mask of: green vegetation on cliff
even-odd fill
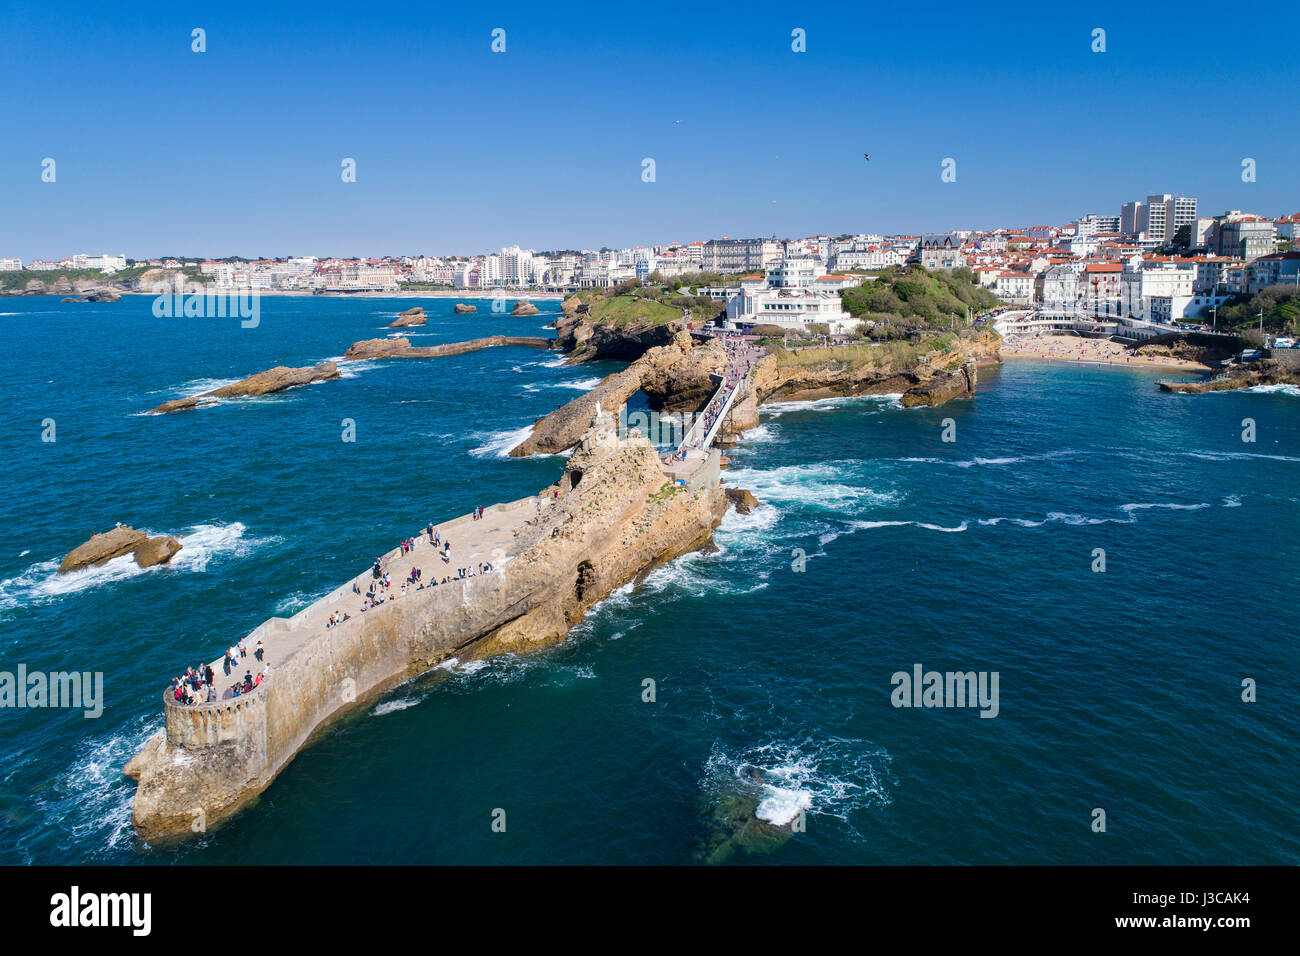
[[[33,280],[40,281],[47,290],[63,279],[72,282],[93,282],[107,285],[116,283],[128,288],[147,273],[165,274],[159,267],[136,266],[111,273],[90,269],[63,269],[43,271],[22,270],[0,273],[0,290],[23,290]],[[165,270],[169,273],[182,271],[188,281],[207,282],[210,278],[202,275],[197,268],[187,267],[180,270]]]
[[[692,321],[699,323],[711,320],[725,310],[725,303],[716,299],[673,294],[663,286],[642,286],[634,280],[635,284],[624,283],[607,290],[584,290],[576,294],[576,298],[587,305],[589,320],[594,324],[618,327],[631,324],[645,324],[660,325],[685,317]]]
[[[1227,329],[1248,333],[1259,328],[1259,314],[1262,310],[1264,330],[1278,334],[1300,335],[1300,290],[1292,285],[1273,285],[1263,289],[1248,299],[1244,295],[1218,308],[1217,323],[1220,330]]]
[[[771,349],[778,367],[829,368],[870,367],[887,367],[900,371],[911,370],[919,364],[922,357],[933,352],[948,353],[957,345],[958,337],[950,332],[922,337],[913,342],[894,341],[872,345],[849,345],[789,350],[778,346]]]
[[[903,338],[915,329],[930,329],[947,326],[954,314],[963,323],[969,306],[972,318],[999,305],[1000,301],[995,294],[975,284],[973,273],[967,269],[956,269],[951,272],[927,270],[918,265],[883,272],[876,280],[844,291],[842,298],[845,309],[855,317],[875,323],[874,327],[864,328],[862,335],[873,338]]]

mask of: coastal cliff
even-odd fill
[[[268,682],[240,697],[187,707],[165,699],[166,726],[128,764],[124,771],[138,782],[131,819],[140,837],[152,841],[185,836],[228,816],[262,791],[317,731],[342,714],[454,655],[462,661],[504,652],[523,652],[559,642],[593,605],[646,570],[706,545],[726,509],[726,498],[717,482],[717,452],[687,485],[670,483],[651,444],[635,436],[621,442],[616,434],[617,410],[612,407],[585,430],[560,480],[540,497],[502,506],[490,517],[513,528],[512,541],[492,557],[493,571],[401,595],[363,613],[355,613],[358,601],[348,583],[290,620],[270,619],[247,639],[264,638],[274,668]],[[328,629],[313,627],[322,615],[345,606],[353,612],[349,620]],[[281,640],[293,648],[285,655],[276,650]]]
[[[574,296],[562,301],[562,313],[555,321],[558,345],[571,353],[570,361],[577,363],[599,359],[635,360],[651,348],[668,345],[688,326],[680,311],[649,300],[628,301],[630,297],[611,299],[589,295],[585,298]]]

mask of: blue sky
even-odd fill
[[[1065,222],[1088,211],[1117,215],[1121,202],[1161,191],[1197,196],[1203,215],[1237,207],[1267,215],[1300,212],[1300,100],[1296,72],[1300,8],[1290,3],[1250,9],[1197,3],[1159,9],[1130,3],[1017,7],[1010,13],[973,5],[773,4],[702,12],[693,4],[221,4],[188,11],[177,4],[42,4],[0,13],[0,84],[6,102],[0,144],[0,256],[55,257],[79,251],[155,255],[349,255],[474,253],[512,243],[540,249],[611,246],[735,236],[920,231]],[[207,53],[190,52],[194,27],[207,31]],[[1242,158],[1257,160],[1257,182],[1241,182]],[[506,29],[506,53],[491,53],[491,30]],[[357,160],[357,182],[340,181],[343,158]],[[56,160],[57,182],[40,182],[43,158]],[[957,182],[942,183],[940,163],[955,158]],[[807,53],[790,50],[794,28],[806,30]],[[1095,27],[1106,29],[1106,53],[1090,51]],[[656,182],[640,179],[645,156],[656,162]]]

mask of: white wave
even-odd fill
[[[1230,508],[1240,507],[1242,503],[1240,495],[1230,495],[1223,500],[1223,507]]]
[[[371,716],[383,716],[415,706],[421,702],[423,698],[413,697],[403,697],[394,700],[381,703],[371,710]]]
[[[941,464],[966,469],[978,466],[1017,464],[1032,461],[1047,460],[1075,455],[1074,449],[1063,449],[1038,455],[985,457],[978,457],[956,460],[933,457],[904,457],[891,460],[903,463],[916,463]]]
[[[193,397],[237,382],[241,380],[237,378],[226,378],[222,379],[212,378],[200,378],[185,383],[173,390],[178,398],[184,398]]]
[[[727,471],[727,483],[751,490],[760,501],[772,501],[824,508],[842,508],[850,504],[860,503],[870,505],[894,504],[902,500],[903,494],[895,490],[880,490],[849,483],[853,479],[848,466],[857,463],[824,463],[782,466],[773,469],[733,468]]]
[[[580,390],[585,392],[593,389],[601,383],[602,379],[594,377],[571,382],[550,383],[545,387],[573,389]]]
[[[1288,462],[1300,462],[1300,458],[1296,457],[1248,452],[1206,452],[1198,451],[1183,454],[1198,459],[1212,461],[1227,461],[1253,459],[1265,459]]]
[[[715,742],[705,766],[704,788],[717,798],[738,791],[759,798],[754,816],[778,826],[789,826],[801,812],[835,817],[847,821],[852,812],[889,804],[892,799],[885,784],[890,756],[887,751],[861,740],[837,738],[823,739],[808,738],[798,743],[775,741],[730,754]]]
[[[871,404],[901,408],[900,400],[903,393],[884,393],[884,394],[832,397],[819,399],[773,402],[762,406],[763,413],[775,416],[793,412],[810,411],[827,412],[857,405]]]
[[[968,522],[964,520],[957,526],[951,527],[930,523],[910,520],[880,520],[878,521],[857,521],[851,522],[850,527],[854,530],[871,530],[884,527],[891,527],[914,526],[930,530],[948,533],[965,532],[969,526]]]
[[[22,606],[39,605],[73,594],[132,578],[142,574],[205,570],[212,558],[243,557],[258,546],[278,539],[245,539],[246,528],[240,521],[228,524],[195,525],[188,534],[178,536],[182,548],[168,563],[143,569],[138,567],[130,554],[122,555],[100,565],[60,574],[57,570],[62,560],[57,558],[36,563],[17,576],[0,581],[0,611]],[[155,532],[145,531],[152,536]]]
[[[529,425],[522,428],[477,435],[484,443],[470,451],[471,455],[478,458],[508,458],[511,450],[519,445],[531,436],[534,426]]]
[[[138,718],[133,724],[109,735],[78,743],[72,763],[58,779],[50,797],[40,799],[40,809],[49,826],[66,832],[73,843],[92,840],[100,844],[100,849],[91,854],[130,847],[135,841],[131,824],[131,803],[136,786],[122,774],[122,767],[163,727],[160,720],[152,715]]]
[[[741,433],[741,441],[746,444],[755,443],[770,443],[780,440],[780,428],[774,423],[765,423]]]
[[[1293,397],[1300,397],[1300,386],[1289,384],[1274,384],[1272,385],[1259,385],[1250,387],[1244,390],[1252,393],[1275,394],[1284,394]]]
[[[355,379],[362,373],[380,367],[381,363],[379,360],[346,360],[341,356],[325,360],[337,363],[340,379]]]
[[[1167,503],[1129,503],[1120,506],[1120,510],[1130,513],[1134,511],[1153,509],[1184,510],[1200,510],[1211,506],[1207,503],[1189,504]]]

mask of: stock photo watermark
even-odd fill
[[[0,708],[25,709],[82,709],[84,718],[94,719],[103,715],[103,672],[29,671],[26,664],[19,664],[14,671],[0,671]]]

